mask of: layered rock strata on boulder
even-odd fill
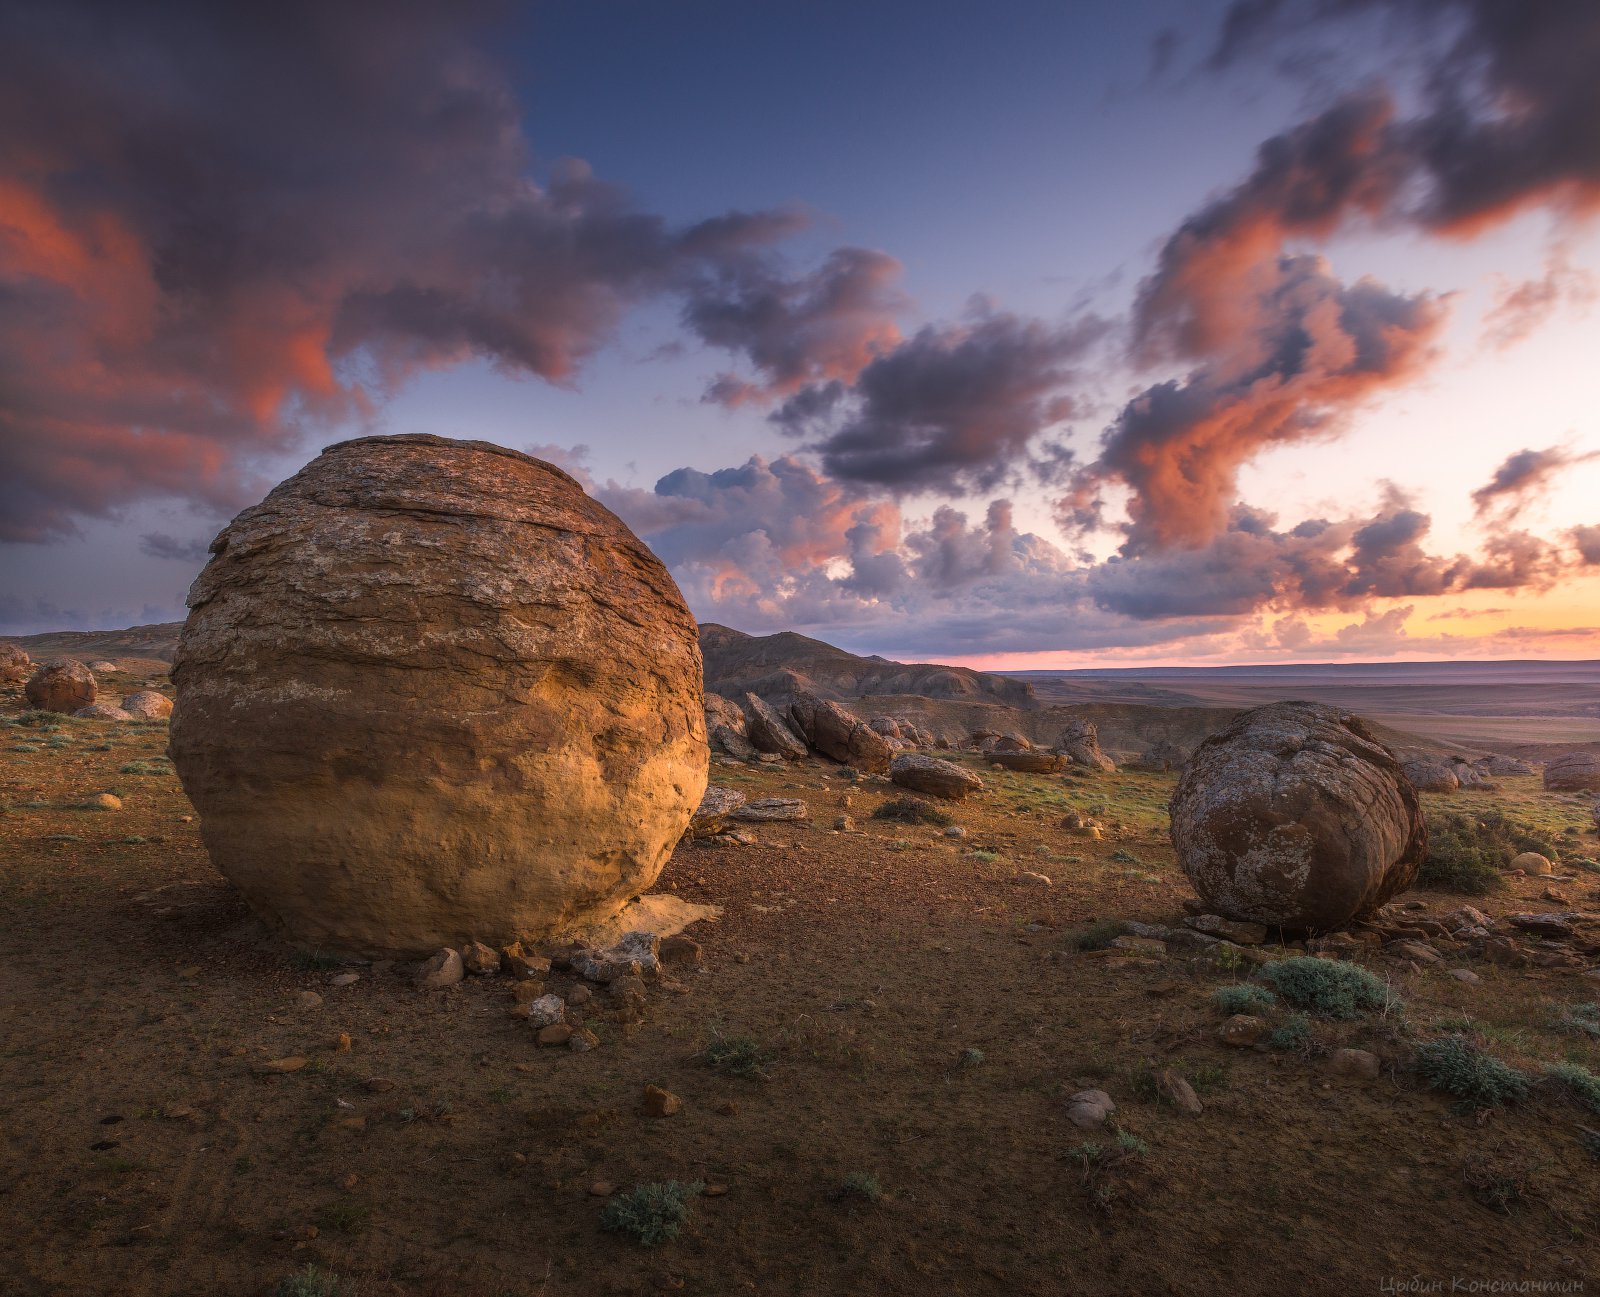
[[[697,628],[667,570],[618,520],[557,467],[486,443],[417,436],[363,438],[332,447],[225,528],[193,590],[173,669],[172,756],[213,861],[271,926],[295,941],[327,950],[416,955],[476,939],[499,945],[607,918],[654,881],[704,792],[708,765]]]

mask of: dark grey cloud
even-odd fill
[[[188,562],[198,565],[206,561],[209,550],[209,539],[181,539],[165,533],[154,532],[141,535],[139,545],[140,552],[150,557]]]
[[[1090,317],[1059,326],[981,307],[961,326],[928,326],[865,366],[853,384],[836,382],[802,388],[775,412],[772,419],[788,433],[807,438],[830,477],[895,491],[993,491],[1027,470],[1039,435],[1070,418],[1075,408],[1071,387],[1079,375],[1076,367],[1106,334],[1105,323]],[[1041,448],[1041,473],[1058,472],[1062,447]]]
[[[1496,509],[1516,509],[1548,488],[1565,470],[1580,464],[1600,459],[1600,452],[1576,452],[1569,447],[1556,446],[1537,450],[1529,448],[1514,453],[1501,463],[1487,484],[1473,492],[1472,498],[1480,515]]]

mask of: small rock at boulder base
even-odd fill
[[[478,941],[471,941],[462,947],[459,952],[466,972],[476,975],[489,975],[498,973],[501,968],[501,955],[493,948]]]
[[[31,673],[32,663],[30,655],[16,644],[0,641],[0,684],[10,685],[24,682]]]
[[[324,1002],[322,996],[315,991],[303,990],[296,996],[296,1007],[305,1010],[320,1008]]]
[[[737,790],[711,784],[706,789],[688,824],[687,835],[693,839],[709,838],[724,831],[729,816],[747,801],[747,795]]]
[[[24,692],[28,704],[35,709],[71,714],[96,702],[97,686],[94,674],[84,663],[71,659],[57,658],[41,664],[27,681]]]
[[[1011,881],[1016,884],[1047,888],[1051,887],[1053,883],[1050,877],[1034,871],[1020,871]]]
[[[564,1022],[555,1022],[538,1029],[537,1042],[540,1046],[548,1047],[563,1046],[568,1045],[574,1033],[574,1027]]]
[[[971,793],[983,789],[983,780],[978,775],[951,762],[919,753],[900,753],[893,758],[889,767],[889,776],[892,782],[911,791],[948,800],[962,800]]]
[[[1296,931],[1329,931],[1373,910],[1411,885],[1426,853],[1427,836],[1419,799],[1394,756],[1355,715],[1319,703],[1275,703],[1243,714],[1202,743],[1188,763],[1170,800],[1171,838],[1183,870],[1209,910],[1228,918]]]
[[[559,995],[547,994],[531,1002],[527,1007],[527,1019],[532,1027],[540,1029],[564,1022],[566,1004]]]
[[[1263,1019],[1249,1015],[1233,1015],[1221,1025],[1218,1031],[1218,1038],[1223,1044],[1233,1047],[1240,1048],[1252,1046],[1258,1042],[1265,1033],[1268,1025]]]
[[[1520,870],[1529,875],[1547,876],[1553,874],[1553,863],[1542,854],[1529,851],[1521,853],[1514,857],[1509,864],[1511,868]]]
[[[556,466],[488,443],[415,435],[367,437],[335,445],[227,526],[190,593],[190,611],[175,653],[171,754],[214,864],[273,928],[301,944],[337,952],[417,955],[473,937],[498,945],[606,920],[655,881],[705,790],[708,761],[698,628],[666,568],[622,523]]]
[[[663,1117],[677,1114],[682,1108],[682,1101],[677,1095],[653,1085],[645,1085],[642,1102],[644,1114],[648,1117]]]
[[[1157,1074],[1156,1083],[1158,1093],[1178,1110],[1190,1115],[1198,1116],[1202,1114],[1204,1106],[1191,1085],[1186,1079],[1167,1068]]]
[[[586,1052],[599,1046],[599,1038],[595,1033],[587,1029],[580,1028],[574,1031],[568,1042],[568,1047],[575,1052]]]
[[[458,951],[447,948],[440,950],[421,965],[416,974],[415,983],[421,989],[438,989],[461,982],[464,975],[464,966]]]
[[[731,818],[737,821],[755,823],[802,821],[809,818],[809,809],[802,799],[773,797],[758,799],[746,802],[731,813]]]
[[[1471,970],[1464,968],[1449,969],[1449,976],[1465,985],[1478,985],[1481,981],[1481,977]]]
[[[102,792],[86,798],[80,805],[81,809],[91,811],[118,811],[122,809],[123,804],[120,798],[112,794]]]
[[[289,1056],[281,1058],[265,1061],[257,1065],[256,1070],[261,1073],[272,1074],[280,1074],[296,1072],[307,1066],[308,1058],[301,1056]]]
[[[1260,945],[1265,943],[1269,934],[1268,928],[1262,924],[1231,920],[1215,914],[1203,914],[1194,916],[1186,916],[1183,921],[1185,925],[1197,931],[1241,945]]]
[[[1379,1079],[1381,1063],[1378,1057],[1369,1051],[1353,1048],[1342,1048],[1333,1052],[1328,1061],[1328,1069],[1331,1074],[1348,1079],[1367,1081]]]
[[[703,957],[702,947],[693,939],[683,934],[677,934],[660,939],[658,955],[661,964],[693,967],[697,967],[702,963]]]
[[[1543,786],[1550,791],[1600,792],[1600,752],[1588,751],[1575,751],[1557,757],[1546,765],[1543,776]]]
[[[121,704],[122,709],[137,718],[147,720],[158,720],[170,717],[173,707],[171,700],[158,692],[150,691],[142,691],[123,697]]]
[[[124,709],[108,703],[97,703],[78,709],[71,714],[75,719],[84,719],[110,721],[131,721],[137,718]]]
[[[1385,953],[1398,958],[1407,959],[1426,964],[1443,963],[1443,956],[1430,945],[1414,940],[1400,940],[1389,943],[1385,948]]]
[[[330,980],[330,986],[341,988],[352,985],[360,980],[360,974],[353,972],[345,972],[334,975]]]

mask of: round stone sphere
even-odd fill
[[[97,682],[91,670],[80,661],[65,658],[51,660],[42,664],[26,682],[25,695],[28,704],[36,709],[70,714],[95,703],[97,696]]]
[[[1361,719],[1335,708],[1307,702],[1284,702],[1246,712],[1200,745],[1185,769],[1170,801],[1171,836],[1180,864],[1209,910],[1229,918],[1297,932],[1334,930],[1383,903],[1412,884],[1426,852],[1426,832],[1418,797],[1393,752],[1374,736]]]
[[[277,932],[306,947],[356,954],[419,954],[468,942],[537,939],[611,916],[655,880],[706,788],[708,765],[697,627],[668,571],[625,525],[555,466],[487,443],[425,436],[380,436],[339,443],[240,515],[213,541],[210,561],[193,586],[174,662],[170,751],[214,864]]]

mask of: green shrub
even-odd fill
[[[1551,1005],[1551,1029],[1567,1034],[1585,1035],[1600,1040],[1600,1003],[1588,1002],[1574,1005]]]
[[[1077,933],[1073,938],[1074,947],[1081,952],[1095,951],[1109,948],[1114,940],[1126,934],[1128,930],[1126,922],[1121,920],[1098,920],[1091,923]]]
[[[891,799],[879,805],[872,813],[873,818],[912,824],[922,824],[944,827],[954,823],[953,816],[920,798],[906,796]]]
[[[1268,1036],[1268,1043],[1271,1048],[1288,1052],[1302,1053],[1308,1050],[1313,1040],[1311,1022],[1306,1015],[1297,1013],[1287,1019]]]
[[[1391,1006],[1392,997],[1384,983],[1367,970],[1351,963],[1300,956],[1266,964],[1260,975],[1284,1001],[1296,1008],[1328,1018],[1346,1020],[1357,1018],[1362,1011],[1379,1011]]]
[[[845,1178],[834,1196],[839,1199],[854,1199],[871,1203],[878,1203],[883,1195],[883,1189],[880,1182],[875,1175],[865,1172],[853,1172]]]
[[[702,1052],[708,1066],[721,1073],[747,1079],[767,1079],[768,1054],[757,1042],[749,1038],[724,1038],[718,1037],[707,1044]]]
[[[349,1291],[348,1285],[336,1276],[308,1263],[304,1268],[282,1279],[274,1290],[274,1297],[337,1297]]]
[[[1583,1065],[1573,1063],[1548,1064],[1544,1069],[1544,1074],[1565,1086],[1572,1096],[1596,1113],[1600,1113],[1600,1078]]]
[[[1425,1043],[1418,1047],[1419,1070],[1430,1086],[1453,1096],[1470,1108],[1496,1107],[1525,1098],[1528,1091],[1528,1079],[1524,1074],[1486,1052],[1466,1036],[1454,1034],[1437,1041]]]
[[[1212,1005],[1228,1015],[1251,1014],[1257,1011],[1271,1008],[1276,1002],[1276,996],[1264,987],[1243,983],[1215,988],[1211,996]]]
[[[611,1198],[601,1215],[600,1222],[602,1229],[629,1235],[644,1246],[655,1246],[676,1238],[690,1215],[688,1200],[699,1194],[704,1187],[702,1182],[686,1183],[668,1181],[638,1185],[631,1192]]]
[[[1449,813],[1428,820],[1429,850],[1419,872],[1419,881],[1424,885],[1465,895],[1481,895],[1505,886],[1499,874],[1516,855],[1528,850],[1552,857],[1557,854],[1551,841],[1500,811],[1492,810],[1476,815]]]

